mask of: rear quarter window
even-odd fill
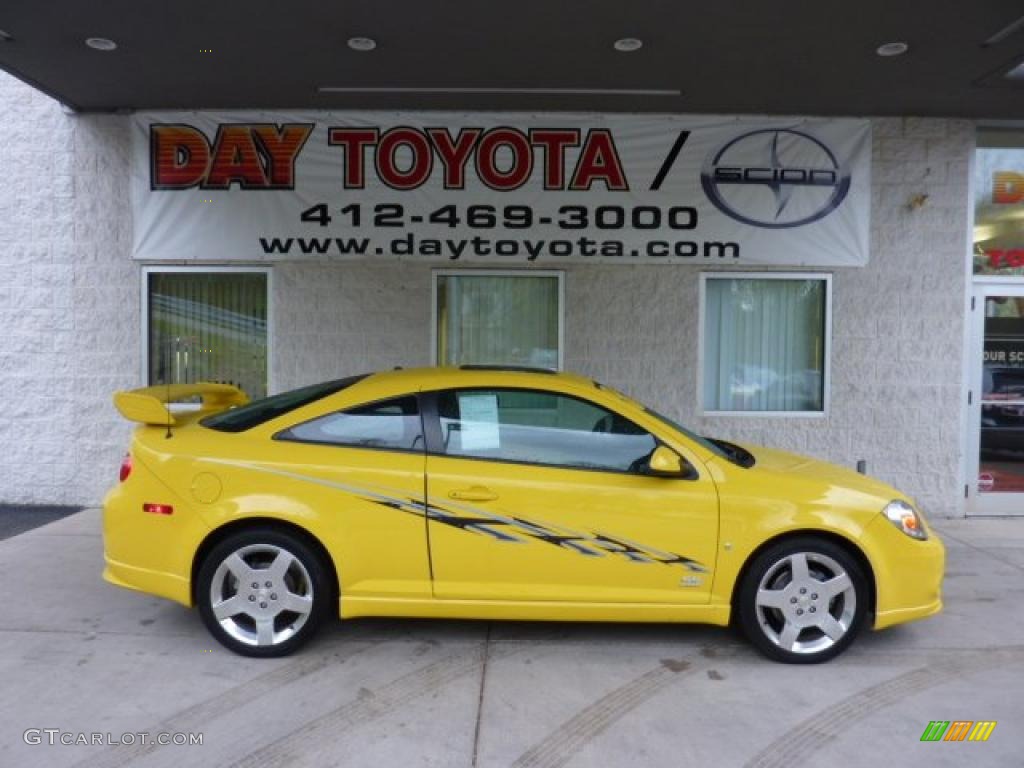
[[[405,451],[424,451],[422,426],[416,396],[406,396],[385,401],[364,405],[325,415],[292,427],[276,435],[274,439],[327,445]]]
[[[241,432],[260,425],[323,398],[341,391],[366,378],[368,374],[356,376],[324,382],[293,390],[265,398],[209,416],[201,420],[202,426],[224,432]]]

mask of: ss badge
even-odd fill
[[[703,577],[694,575],[690,575],[681,579],[680,586],[685,587],[695,587],[700,586],[703,582]]]

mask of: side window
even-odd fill
[[[640,471],[657,444],[654,437],[625,418],[592,403],[566,395],[528,390],[459,390],[439,393],[438,405],[442,437],[447,455],[567,467],[627,472]]]
[[[294,426],[277,435],[278,439],[334,445],[399,450],[424,450],[421,422],[416,397],[409,396],[358,407],[326,415]]]

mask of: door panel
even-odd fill
[[[703,473],[695,480],[649,476],[639,473],[640,462],[658,444],[655,438],[618,414],[575,397],[535,391],[467,390],[437,396],[441,449],[458,455],[427,455],[427,485],[430,539],[435,595],[442,598],[619,602],[706,603],[709,597],[718,535],[718,500],[713,481]]]
[[[310,512],[298,514],[315,515],[321,529],[317,533],[337,559],[342,597],[430,597],[431,587],[423,501],[425,457],[421,420],[415,398],[410,396],[377,402],[321,416],[281,431],[273,442],[277,468],[293,478],[291,496],[304,500]]]
[[[427,464],[430,541],[437,597],[445,598],[573,601],[702,603],[708,600],[717,539],[718,500],[710,478],[695,481],[429,456]],[[467,501],[465,492],[471,489],[491,498]]]

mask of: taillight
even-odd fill
[[[120,467],[119,476],[120,482],[124,482],[128,478],[132,471],[133,467],[131,453],[126,453],[122,460]]]

